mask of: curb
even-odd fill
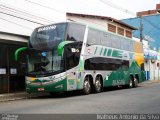
[[[14,101],[14,100],[29,99],[39,97],[49,95],[49,93],[31,93],[31,94],[24,92],[21,92],[17,93],[12,93],[4,94],[0,94],[0,102]],[[160,80],[147,80],[149,81],[145,81],[139,84],[139,85],[152,84],[160,83]]]
[[[140,85],[151,84],[160,83],[160,80],[149,80],[145,81],[141,83],[138,84]]]
[[[30,94],[25,92],[22,92],[18,93],[8,94],[10,93],[6,94],[4,94],[0,95],[0,102],[12,101],[16,100],[27,99],[34,98],[42,96],[45,96],[49,94],[47,93],[34,93]]]

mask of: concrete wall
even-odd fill
[[[10,41],[21,42],[26,42],[24,43],[28,42],[29,36],[26,36],[15,34],[3,32],[0,32],[0,40]]]
[[[71,20],[82,23],[83,24],[89,24],[87,25],[92,26],[98,29],[100,29],[106,31],[108,30],[108,21],[106,20],[102,20],[89,18],[85,17],[73,16],[67,16],[67,20]]]

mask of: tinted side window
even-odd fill
[[[120,47],[120,42],[117,36],[113,35],[112,38],[112,47],[115,48],[120,48],[119,45]]]
[[[82,44],[82,42],[78,43],[80,42],[76,43],[71,43],[65,46],[64,51],[65,61],[65,65],[67,70],[77,66],[79,63],[80,56]]]
[[[129,68],[129,61],[117,59],[107,58],[98,57],[94,58],[91,58],[86,60],[85,63],[84,69],[85,68],[87,70],[116,70],[120,68],[120,67],[127,68],[125,69]]]
[[[127,39],[123,39],[121,46],[121,48],[124,50],[128,50],[126,51],[130,50],[130,41]]]
[[[130,41],[130,49],[129,50],[133,52],[134,50],[134,42],[132,41]]]
[[[110,38],[110,34],[103,32],[102,31],[101,40],[102,45],[109,47],[111,47],[112,42]]]
[[[87,43],[90,45],[96,44],[100,44],[101,43],[100,40],[100,31],[94,30],[96,29],[89,28],[88,34]]]
[[[67,36],[67,40],[74,41],[83,41],[85,32],[85,26],[83,25],[73,23],[69,23],[68,26]]]

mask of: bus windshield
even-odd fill
[[[30,41],[29,42],[32,48],[39,50],[44,50],[46,51],[51,50],[57,46],[60,42],[64,41],[65,37],[66,29],[67,24],[65,23],[58,23],[60,24],[56,24],[45,26],[40,27],[35,29],[32,34],[30,38]]]
[[[61,56],[58,56],[57,51],[55,48],[54,50],[45,52],[43,51],[34,50],[30,50],[28,58],[28,75],[33,76],[45,76],[51,74],[55,74],[59,72],[62,72],[64,68],[63,65],[63,60]]]

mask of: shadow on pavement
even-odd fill
[[[56,93],[48,94],[44,96],[40,96],[35,98],[29,98],[32,99],[52,99],[53,98],[57,99],[64,98],[73,97],[82,96],[86,96],[84,95],[82,90],[77,90],[75,91],[71,91]],[[119,90],[129,89],[131,88],[129,88],[122,86],[118,86],[114,87],[106,87],[102,89],[104,90],[100,93],[107,92],[111,92]],[[101,94],[99,93],[93,93],[93,92],[90,94],[88,95]],[[133,88],[131,89],[136,89],[137,88]],[[141,87],[143,86],[139,86],[137,87]]]

